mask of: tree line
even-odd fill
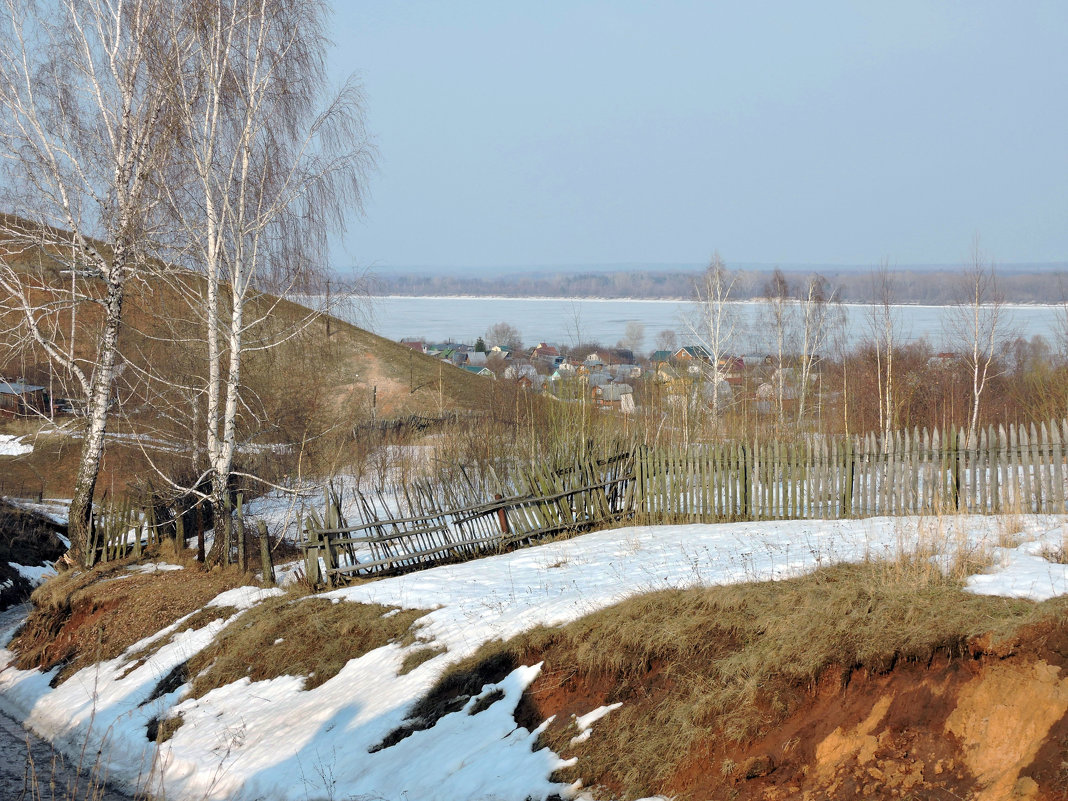
[[[522,275],[474,276],[460,274],[432,275],[404,272],[376,273],[367,277],[367,287],[372,295],[429,296],[492,296],[525,297],[662,299],[690,300],[702,279],[701,270],[656,271],[638,269],[602,272],[563,271],[541,276]],[[1000,286],[1006,302],[1046,304],[1068,298],[1068,264],[1052,264],[1041,267],[999,267]],[[888,268],[896,290],[896,302],[908,304],[949,305],[956,302],[960,267]],[[869,269],[831,270],[819,271],[837,287],[840,298],[845,302],[878,303],[878,296],[871,283]],[[777,269],[736,269],[737,280],[731,296],[736,300],[761,299],[764,286]],[[778,269],[792,283],[803,282],[810,270]]]

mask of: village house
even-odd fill
[[[718,376],[722,378],[733,388],[740,388],[744,386],[745,382],[745,363],[743,357],[729,356],[724,356],[719,359],[717,371]]]
[[[685,346],[675,351],[674,358],[678,363],[691,362],[698,362],[711,365],[713,360],[711,354],[704,346],[698,345]]]
[[[510,380],[519,380],[525,378],[534,379],[532,378],[538,375],[536,368],[532,365],[528,364],[512,364],[507,367],[503,374],[503,378]]]
[[[630,385],[622,383],[609,383],[599,386],[593,386],[591,390],[591,397],[594,405],[605,407],[612,407],[617,408],[623,405],[625,395],[630,399],[629,407],[633,409],[633,389]]]
[[[554,367],[560,364],[564,360],[557,348],[544,342],[541,342],[531,350],[530,359],[544,362]]]
[[[0,415],[11,417],[25,417],[37,414],[48,414],[50,405],[45,387],[28,384],[22,379],[14,381],[6,381],[0,380]]]
[[[666,364],[672,362],[674,359],[674,352],[667,350],[655,350],[650,357],[650,361],[655,370],[662,364]]]

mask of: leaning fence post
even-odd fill
[[[322,584],[322,579],[319,564],[319,545],[321,541],[321,534],[313,528],[314,524],[310,517],[305,520],[305,571],[309,584],[314,587]]]
[[[953,503],[954,507],[957,511],[961,511],[961,460],[963,429],[959,429],[953,439],[952,469],[953,493]]]
[[[501,505],[497,511],[498,522],[500,530],[500,533],[505,535],[510,534],[510,527],[505,506]],[[496,501],[500,501],[503,497],[501,493],[497,493],[493,496]]]
[[[845,438],[844,455],[844,484],[841,501],[842,513],[843,518],[852,516],[852,500],[854,477],[854,458],[852,438],[848,436]]]
[[[267,524],[262,520],[256,521],[259,533],[260,546],[261,568],[263,582],[268,585],[275,584],[274,569],[268,534]]]
[[[247,571],[247,562],[243,513],[243,494],[239,492],[236,497],[236,523],[237,551],[238,565],[242,572]]]
[[[199,563],[204,563],[205,559],[205,543],[204,532],[203,503],[198,500],[195,507],[196,511],[197,554],[195,560]]]
[[[741,446],[741,458],[740,462],[741,472],[740,482],[742,494],[742,501],[743,519],[748,520],[752,520],[752,494],[749,477],[749,460],[750,458],[748,445],[744,443]]]

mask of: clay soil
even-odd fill
[[[698,742],[656,793],[680,799],[768,799],[972,799],[976,801],[1064,801],[1068,795],[1068,621],[1049,621],[1023,630],[1013,642],[992,648],[985,637],[971,640],[969,652],[954,658],[942,655],[923,665],[904,661],[882,674],[834,666],[824,671],[801,704],[769,734],[743,743],[725,743],[721,737]],[[616,685],[602,677],[580,675],[567,666],[554,666],[551,653],[537,655],[547,663],[516,715],[526,727],[555,716],[545,739],[567,742],[573,733],[572,718],[617,701],[641,707],[651,727],[671,700],[673,686],[655,663],[645,670],[644,693],[621,699]],[[563,757],[578,756],[578,766],[560,777],[569,781],[579,778],[601,798],[626,796],[616,774],[585,775],[581,764],[585,743],[563,749]],[[593,736],[610,720],[611,714],[594,726]]]

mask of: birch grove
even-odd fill
[[[152,180],[173,150],[173,126],[169,123],[168,76],[158,68],[169,44],[157,37],[162,4],[149,0],[38,3],[5,0],[0,17],[0,155],[8,215],[0,222],[2,311],[5,327],[15,327],[18,340],[42,353],[84,399],[86,418],[69,519],[72,557],[91,563],[92,502],[102,459],[115,374],[117,369],[124,303],[130,281],[153,271],[147,250],[157,231],[159,199]],[[89,347],[76,348],[76,337]]]
[[[207,364],[192,387],[203,403],[207,483],[216,521],[228,522],[228,496],[238,439],[238,417],[251,411],[242,396],[242,366],[247,351],[272,347],[301,327],[279,331],[268,324],[284,297],[325,267],[326,233],[343,225],[347,215],[359,209],[363,176],[371,161],[371,148],[363,128],[361,96],[352,81],[330,98],[325,94],[326,6],[320,2],[273,0],[210,0],[176,5],[168,21],[172,39],[182,44],[173,50],[181,146],[166,189],[171,217],[180,233],[181,250],[172,256],[202,276],[202,282],[181,282],[189,308],[203,333]],[[211,559],[229,560],[229,536],[217,537]]]

